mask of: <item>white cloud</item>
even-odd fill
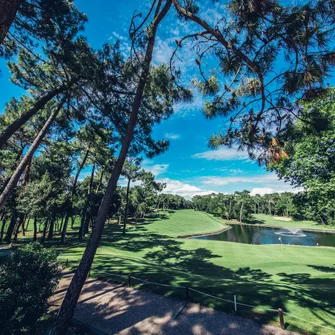
[[[153,62],[156,66],[157,65],[164,63],[169,64],[170,60],[170,58],[174,50],[175,44],[173,45],[172,39],[163,39],[157,36],[156,40],[154,52],[153,57]]]
[[[204,177],[202,179],[203,184],[218,185],[222,186],[223,185],[233,184],[248,183],[266,184],[269,183],[280,182],[278,178],[275,174],[265,174],[263,175],[255,176],[251,176],[229,177],[231,176],[223,177],[218,177],[214,176]]]
[[[223,147],[216,150],[211,150],[195,154],[192,157],[194,158],[210,160],[224,161],[233,160],[248,160],[249,158],[248,153],[245,151],[238,151],[237,148],[231,148]]]
[[[203,96],[194,90],[192,90],[193,96],[193,98],[191,102],[181,102],[175,103],[173,107],[174,111],[174,116],[177,117],[183,117],[187,116],[194,115],[203,109],[204,104],[205,100]]]
[[[169,133],[165,133],[165,137],[168,139],[170,139],[175,140],[180,138],[180,135],[179,134]]]
[[[212,190],[205,190],[195,186],[182,182],[178,180],[174,180],[167,178],[163,178],[161,179],[156,180],[161,183],[166,183],[166,187],[163,191],[162,193],[173,194],[182,196],[186,198],[187,199],[191,199],[193,196],[198,195],[205,195],[213,193],[218,193]]]
[[[143,165],[144,170],[151,172],[154,176],[157,176],[166,172],[169,166],[169,164],[156,164],[154,165],[149,166],[147,165]]]
[[[115,31],[111,33],[113,34],[109,37],[109,40],[113,40],[113,41],[117,40],[122,41],[126,41],[127,39],[128,38],[124,36]]]
[[[282,188],[279,188],[275,189],[266,187],[262,188],[253,188],[249,194],[253,196],[258,194],[261,195],[277,193],[289,192],[296,193],[303,191],[303,188],[299,187],[300,188],[293,188],[288,185],[287,184],[287,189],[286,187]]]
[[[263,187],[265,188],[253,188],[250,193],[250,195],[254,196],[254,195],[258,194],[263,196],[263,195],[267,194],[271,194],[275,193],[275,190],[271,188]]]
[[[211,187],[223,186],[232,185],[236,185],[243,189],[250,190],[252,195],[259,194],[263,195],[266,194],[288,192],[298,192],[304,190],[301,188],[295,188],[290,184],[278,179],[277,174],[262,174],[264,175],[252,176],[232,176],[223,177],[211,176],[202,178],[202,183]]]

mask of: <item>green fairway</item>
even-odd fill
[[[335,230],[335,226],[333,225],[324,225],[319,223],[315,221],[310,221],[304,220],[298,221],[294,220],[286,221],[282,219],[279,217],[262,214],[253,214],[254,219],[255,219],[253,224],[257,224],[261,226],[283,227],[287,227],[303,229],[307,229],[328,230]]]
[[[121,227],[111,223],[106,227],[102,242],[95,259],[91,275],[116,280],[112,273],[130,275],[161,283],[193,287],[204,292],[230,300],[232,300],[235,293],[239,302],[256,306],[258,308],[240,307],[238,313],[267,322],[278,322],[278,313],[263,311],[268,308],[279,308],[301,318],[330,327],[335,327],[335,281],[335,248],[268,245],[251,245],[228,242],[174,238],[178,236],[219,230],[224,227],[216,220],[203,213],[190,210],[183,210],[165,214],[159,218],[151,218],[141,224],[130,226],[125,237],[122,237]],[[73,268],[77,265],[83,251],[84,244],[71,243],[60,249],[60,259],[64,262],[67,258]],[[304,329],[314,334],[332,334],[332,331],[316,327],[286,315],[290,330]],[[222,309],[234,313],[233,304],[220,302],[191,292],[191,300]],[[167,289],[146,285],[142,288],[180,297],[184,297],[184,289]]]
[[[167,211],[163,213],[159,219],[155,218],[147,219],[147,222],[151,222],[151,224],[147,225],[148,232],[153,233],[157,233],[163,235],[174,237],[197,234],[202,234],[211,233],[219,231],[223,229],[227,226],[219,220],[214,219],[207,214],[203,212],[196,212],[192,210],[180,210],[178,211]]]

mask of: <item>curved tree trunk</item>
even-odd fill
[[[0,150],[11,136],[39,111],[52,99],[58,94],[64,90],[66,86],[64,85],[59,88],[53,90],[49,92],[36,101],[33,107],[24,113],[5,129],[0,135]]]
[[[0,196],[0,209],[2,208],[12,193],[16,186],[24,170],[33,156],[47,132],[49,128],[61,109],[63,104],[65,100],[63,99],[51,114],[46,122],[34,140],[27,153],[23,158],[11,177],[4,190]]]
[[[22,147],[21,147],[20,151],[17,154],[14,162],[9,169],[10,170],[14,170],[18,164],[24,151],[25,147],[26,146]],[[8,178],[7,177],[3,184],[3,188],[2,188],[1,192],[4,190],[8,183],[11,177],[10,175]]]
[[[160,13],[157,12],[161,9],[157,8],[155,17],[152,23],[144,62],[144,67],[137,88],[128,125],[127,132],[123,142],[121,150],[114,169],[107,186],[104,196],[102,200],[94,226],[85,250],[80,263],[67,291],[58,315],[56,325],[54,332],[58,335],[62,335],[66,334],[75,310],[77,302],[91,266],[103,232],[104,226],[114,194],[117,184],[120,175],[133,137],[134,131],[138,118],[138,113],[142,100],[144,89],[146,85],[154,47],[157,28],[159,24],[171,7],[171,0],[167,0],[166,4]]]
[[[0,45],[2,45],[9,30],[16,16],[18,10],[21,4],[22,0],[0,0]]]

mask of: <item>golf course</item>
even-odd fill
[[[228,227],[223,219],[210,216],[204,212],[188,210],[163,211],[158,215],[150,216],[136,224],[128,225],[126,235],[122,236],[122,226],[115,223],[106,224],[101,243],[94,260],[90,275],[112,281],[123,281],[118,275],[132,276],[153,282],[183,287],[179,288],[162,287],[151,284],[144,284],[133,279],[131,284],[136,287],[183,299],[185,295],[184,287],[188,286],[202,292],[231,301],[235,294],[239,303],[257,307],[239,305],[236,313],[232,303],[219,300],[191,291],[189,300],[208,306],[223,310],[229,313],[234,313],[278,326],[278,314],[275,310],[279,308],[286,312],[285,319],[287,329],[307,334],[332,334],[332,330],[335,326],[335,284],[335,248],[286,245],[258,245],[210,240],[205,240],[179,237],[219,232]],[[59,253],[58,258],[62,264],[67,264],[68,268],[73,269],[78,265],[87,242],[69,239],[66,244],[59,246],[55,241]],[[277,221],[278,226],[299,226],[299,228],[320,229],[320,225],[313,222],[289,222]],[[274,225],[275,220],[270,216],[262,215],[258,220],[263,219],[263,224]]]

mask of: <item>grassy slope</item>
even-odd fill
[[[299,221],[285,221],[276,219],[272,216],[263,214],[255,214],[252,216],[256,219],[254,224],[258,224],[262,226],[286,227],[298,228],[303,229],[303,228],[308,229],[330,230],[335,230],[335,226],[322,225],[314,221],[309,221],[305,220]]]
[[[230,300],[236,293],[240,302],[260,306],[256,311],[261,311],[262,308],[281,308],[295,315],[314,322],[335,327],[335,281],[335,248],[323,248],[271,245],[251,245],[227,242],[185,239],[178,239],[174,236],[218,230],[223,226],[205,214],[188,210],[170,213],[167,217],[148,220],[144,224],[129,227],[126,237],[122,237],[120,227],[111,224],[107,227],[95,260],[92,273],[107,278],[113,278],[112,273],[132,274],[139,277],[162,283],[169,283],[175,285],[187,285]],[[69,260],[74,267],[78,262],[83,250],[83,244],[72,245],[62,249],[60,258]],[[300,327],[316,334],[331,334],[332,332],[308,325],[296,319],[288,317],[286,321],[291,324],[291,330]],[[191,292],[192,300],[221,308],[233,313],[232,304],[222,304]],[[266,313],[259,318],[265,321],[277,320],[276,313]],[[159,290],[162,293],[183,296],[184,290]],[[240,312],[249,314],[249,308],[240,308]]]
[[[151,224],[147,226],[150,233],[157,233],[163,235],[174,237],[181,236],[197,234],[202,234],[210,233],[222,230],[226,226],[218,220],[214,220],[204,212],[195,212],[192,210],[183,210],[179,211],[175,211],[165,212],[164,216],[160,219],[151,219]]]

